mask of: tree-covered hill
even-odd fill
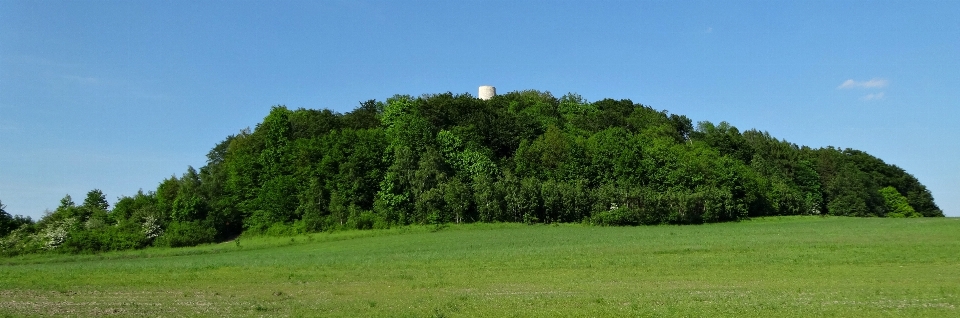
[[[416,97],[397,95],[383,102],[370,100],[348,113],[275,106],[254,130],[246,129],[221,141],[209,152],[206,166],[163,180],[155,190],[120,198],[111,210],[100,190],[91,191],[82,205],[76,206],[68,195],[57,209],[34,224],[2,213],[0,248],[8,255],[45,250],[90,251],[135,248],[149,245],[184,246],[229,239],[243,232],[277,234],[335,230],[345,228],[383,228],[396,225],[477,222],[522,222],[529,223],[584,222],[605,225],[677,224],[734,221],[757,216],[814,214],[871,217],[943,216],[926,187],[902,169],[859,150],[799,146],[754,129],[742,132],[725,122],[693,124],[690,119],[626,100],[587,102],[573,93],[557,98],[546,92],[520,90],[486,100],[448,93]]]

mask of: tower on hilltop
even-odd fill
[[[479,87],[478,98],[484,100],[488,100],[495,96],[496,96],[496,91],[495,87],[491,86],[488,86],[484,85],[486,86],[481,86]]]

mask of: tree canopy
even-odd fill
[[[587,101],[573,93],[558,98],[545,91],[515,91],[482,101],[468,94],[397,95],[384,101],[369,100],[349,113],[274,106],[260,124],[227,137],[211,149],[205,166],[165,179],[153,190],[119,198],[112,210],[102,192],[93,189],[79,207],[66,195],[59,208],[36,223],[31,221],[8,227],[6,212],[0,213],[0,233],[7,236],[0,244],[6,254],[52,249],[90,251],[143,247],[149,245],[182,246],[230,239],[242,232],[274,234],[456,222],[519,222],[532,223],[583,222],[601,225],[682,224],[733,221],[768,215],[831,215],[873,217],[943,216],[926,187],[906,171],[859,150],[799,146],[754,129],[742,131],[728,123],[692,122],[689,118],[626,100]]]

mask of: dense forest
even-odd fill
[[[383,102],[370,100],[348,113],[277,106],[252,130],[246,129],[224,139],[209,151],[206,166],[161,181],[156,189],[119,198],[111,207],[101,190],[91,190],[78,206],[69,195],[38,221],[0,211],[0,248],[5,255],[50,251],[89,252],[159,246],[185,246],[228,240],[242,233],[276,235],[348,229],[366,229],[417,224],[437,224],[469,222],[518,222],[529,223],[580,222],[602,225],[699,224],[773,215],[826,215],[872,217],[943,217],[927,188],[902,169],[859,150],[799,146],[755,130],[741,131],[727,123],[698,122],[626,100],[607,99],[590,103],[574,93],[557,98],[544,91],[518,91],[483,100],[468,95],[440,94],[417,97],[398,95]]]

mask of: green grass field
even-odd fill
[[[242,238],[239,247],[234,242],[181,249],[153,249],[92,255],[37,255],[0,259],[0,316],[318,316],[504,317],[605,316],[751,316],[755,317],[810,316],[862,317],[867,316],[960,317],[960,218],[907,219],[788,217],[694,226],[604,227],[561,225],[475,224],[442,228],[412,227],[377,231],[357,231],[286,238]]]

